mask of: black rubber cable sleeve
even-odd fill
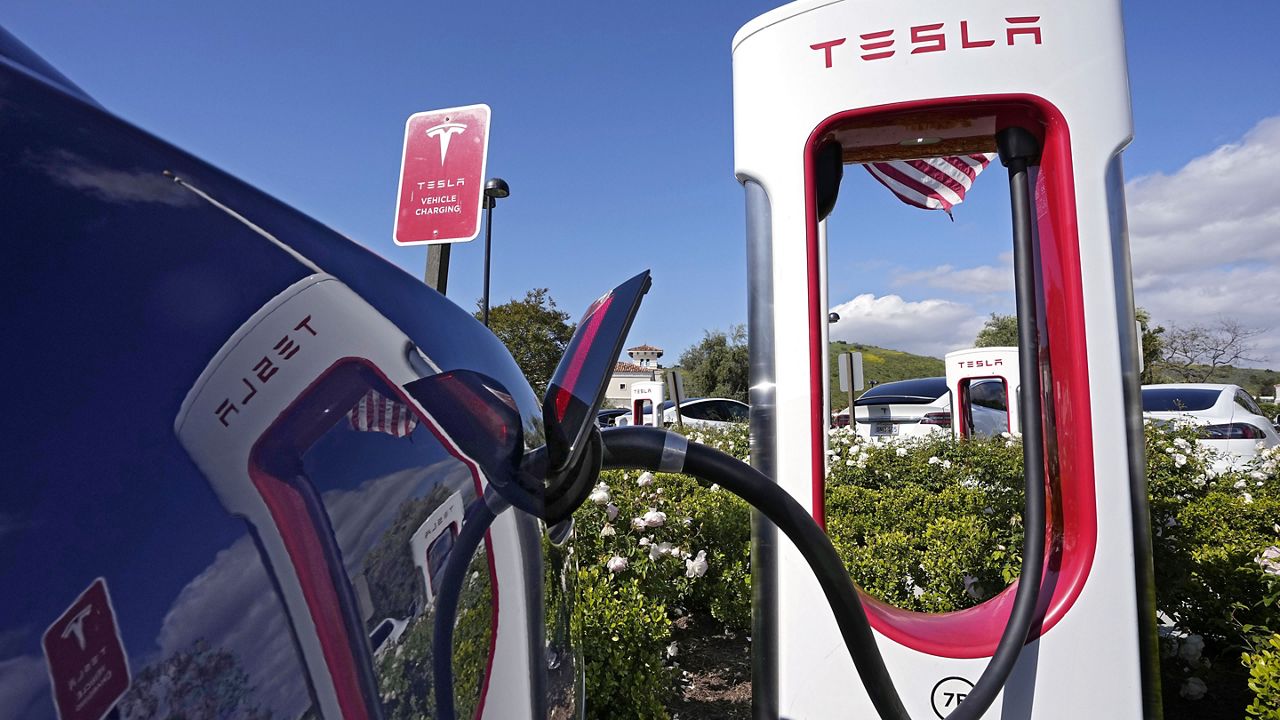
[[[446,560],[438,594],[435,599],[432,642],[433,687],[436,706],[436,717],[442,720],[452,720],[456,717],[452,665],[454,632],[461,590],[470,561],[496,516],[482,496],[471,502],[465,512],[461,530]]]

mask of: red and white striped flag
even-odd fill
[[[951,209],[962,202],[977,176],[996,157],[993,153],[923,159],[868,163],[864,165],[874,178],[886,187],[905,203],[927,210],[941,209],[951,216]]]
[[[412,433],[419,421],[413,412],[406,404],[386,398],[375,390],[369,390],[348,414],[348,419],[352,429],[367,432],[381,432],[397,437],[405,437]]]

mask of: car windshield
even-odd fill
[[[895,403],[902,404],[925,404],[933,402],[947,392],[946,380],[942,377],[933,377],[899,381],[881,384],[871,388],[862,394],[854,403],[859,406]]]
[[[1142,400],[1143,410],[1147,412],[1165,412],[1196,411],[1208,409],[1216,403],[1222,391],[1215,389],[1166,387],[1168,388],[1143,388],[1142,393]]]

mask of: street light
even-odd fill
[[[492,214],[497,199],[509,197],[510,191],[507,181],[500,178],[491,178],[485,183],[483,207],[486,211],[486,233],[484,255],[484,272],[482,306],[482,322],[487,328],[489,324],[490,269]]]

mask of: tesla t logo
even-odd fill
[[[947,23],[939,22],[911,26],[904,35],[910,47],[909,54],[940,52],[957,49],[956,40],[960,50],[990,47],[996,45],[1000,35],[999,30],[971,26],[969,20],[959,21],[957,29],[948,28]],[[905,48],[898,44],[897,29],[889,28],[856,35],[857,50],[852,52],[863,61],[872,61],[890,58]],[[1003,36],[1004,45],[1013,46],[1018,43],[1040,45],[1042,40],[1039,16],[1004,17]],[[810,49],[822,53],[826,68],[832,68],[836,58],[845,59],[851,49],[835,50],[848,43],[848,36],[809,45]]]
[[[439,137],[440,147],[441,165],[444,166],[451,137],[456,134],[460,134],[466,131],[467,126],[461,123],[449,122],[446,118],[446,122],[440,124],[427,129],[424,133],[429,137]]]
[[[59,636],[66,639],[73,634],[75,638],[80,649],[84,650],[85,644],[84,622],[93,611],[93,605],[90,604],[78,611],[68,623]]]

